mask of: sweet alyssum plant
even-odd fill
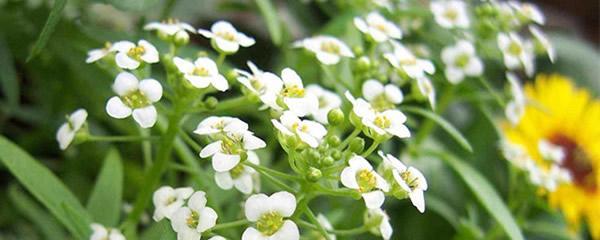
[[[203,238],[224,239],[217,234],[228,228],[240,229],[242,239],[299,240],[301,235],[330,239],[370,232],[385,239],[392,239],[393,229],[383,204],[388,201],[410,201],[420,213],[425,211],[426,176],[409,164],[411,158],[421,154],[423,140],[429,136],[434,122],[445,122],[428,109],[446,109],[458,84],[468,84],[481,88],[501,107],[506,106],[506,114],[511,121],[518,121],[525,103],[517,80],[509,73],[513,91],[509,105],[504,103],[506,97],[489,85],[486,78],[483,58],[502,61],[509,71],[523,71],[530,76],[534,73],[533,59],[536,53],[547,52],[553,60],[553,50],[541,32],[533,25],[543,23],[543,16],[530,4],[492,2],[469,6],[463,1],[433,1],[429,7],[414,4],[418,14],[425,10],[439,31],[446,31],[451,39],[433,53],[433,46],[402,43],[406,36],[423,38],[418,28],[400,25],[402,13],[409,12],[404,5],[377,1],[378,7],[355,17],[351,22],[362,35],[362,42],[351,47],[335,36],[319,35],[295,41],[292,46],[315,56],[314,65],[324,73],[310,85],[290,65],[279,72],[263,69],[248,59],[247,66],[230,67],[224,59],[255,44],[255,40],[224,21],[215,22],[209,29],[199,29],[173,19],[147,24],[143,29],[155,32],[169,49],[160,52],[152,42],[141,39],[137,42],[121,41],[106,44],[104,48],[91,50],[86,60],[116,74],[112,88],[115,95],[106,100],[106,113],[114,119],[131,119],[152,134],[139,136],[99,136],[87,130],[85,109],[80,109],[71,114],[56,135],[61,149],[87,141],[132,141],[149,142],[155,149],[131,210],[120,226],[103,226],[93,223],[91,240],[136,238],[141,217],[151,208],[153,221],[168,221],[180,240],[194,240]],[[364,208],[351,210],[364,212],[364,222],[344,228],[333,228],[327,219],[327,212],[316,212],[311,206],[316,198],[323,202],[344,199],[364,202]],[[239,218],[223,220],[211,205],[212,194],[201,186],[216,185],[223,191],[239,191],[239,204],[226,207],[239,209]],[[189,43],[190,34],[198,34],[210,41],[215,53],[200,52],[195,58],[180,57],[179,50]],[[179,171],[197,183],[191,188],[184,180],[166,186],[162,178],[168,171]],[[260,122],[223,113],[242,108],[251,109]],[[194,131],[185,131],[182,125],[191,116],[203,116]],[[531,30],[532,40],[524,40],[516,32],[525,27]],[[266,181],[276,187],[276,191],[263,193],[260,183]],[[481,57],[479,53],[488,51],[490,42],[500,54]],[[180,151],[195,151],[198,157],[191,159],[182,157]],[[437,85],[446,90],[438,103]],[[264,162],[266,156],[275,160],[271,165]],[[347,67],[346,75],[340,76],[342,65]],[[268,128],[259,135],[253,130]],[[421,16],[413,21],[427,20]],[[469,143],[460,142],[467,149]],[[286,167],[274,168],[282,163]]]

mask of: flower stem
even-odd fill
[[[251,223],[251,222],[245,219],[241,219],[243,220],[239,220],[225,223],[221,223],[216,225],[210,229],[211,231],[235,227],[246,225]]]
[[[296,190],[279,180],[269,173],[259,168],[254,168],[255,170],[265,177],[274,184],[286,191],[293,193],[296,193]]]
[[[148,141],[157,140],[160,138],[151,136],[146,137],[138,136],[98,136],[91,135],[87,136],[86,141],[107,142],[122,142],[143,141]]]
[[[361,155],[361,156],[366,157],[370,155],[373,151],[375,151],[381,142],[381,140],[374,140],[370,147],[364,152]]]
[[[180,133],[181,139],[195,151],[198,152],[200,152],[202,148],[194,139],[182,130],[180,130]]]
[[[484,87],[495,99],[498,104],[502,107],[506,106],[505,105],[504,101],[503,101],[501,96],[495,91],[485,77],[478,77],[478,79],[480,82]]]
[[[221,67],[224,62],[225,58],[226,58],[226,54],[221,52],[219,55],[219,56],[216,63],[217,63],[217,66]]]
[[[318,221],[316,217],[310,208],[307,207],[305,210],[306,216],[308,217],[309,221],[313,223],[317,228],[317,229],[325,239],[330,240],[332,240],[327,232],[327,231]]]
[[[345,140],[340,144],[339,149],[342,150],[350,143],[350,141],[360,134],[361,130],[362,129],[356,128],[355,128],[352,133],[348,136],[347,136]]]
[[[210,110],[212,112],[216,112],[225,111],[236,107],[243,106],[247,106],[248,102],[248,100],[246,96],[239,96],[241,97],[232,98],[222,101],[220,101],[214,109]]]
[[[285,173],[272,169],[262,166],[251,163],[247,161],[242,164],[244,164],[251,167],[255,169],[259,169],[263,171],[271,174],[275,176],[293,181],[297,181],[302,179],[301,178],[297,176]]]
[[[368,227],[369,226],[366,225],[362,226],[350,229],[331,230],[327,230],[327,232],[337,235],[341,236],[356,235],[363,233],[367,231],[368,231]],[[307,228],[309,228],[313,230],[318,230],[316,226],[308,222],[301,220],[300,219],[297,223],[301,226]]]
[[[435,112],[441,116],[448,106],[454,95],[454,85],[449,85],[451,86],[447,86],[438,104]],[[424,141],[427,136],[435,129],[435,123],[432,119],[428,119],[420,126],[420,130],[417,133],[415,137],[415,142],[417,146]]]

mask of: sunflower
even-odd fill
[[[510,144],[518,146],[528,155],[527,159],[543,172],[549,172],[553,168],[557,166],[568,173],[568,181],[561,181],[546,193],[550,206],[560,209],[572,229],[577,229],[583,219],[587,222],[593,239],[600,239],[600,100],[594,97],[584,89],[576,88],[568,78],[558,75],[538,75],[534,83],[527,84],[524,89],[527,100],[522,118],[517,124],[503,123],[502,128],[506,139]],[[547,148],[552,146],[560,150],[557,161],[549,160],[548,154],[544,154],[542,148]]]

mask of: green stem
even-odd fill
[[[265,177],[274,184],[286,191],[293,193],[296,193],[296,190],[279,180],[269,173],[263,170],[258,168],[253,168],[258,172]]]
[[[180,135],[182,140],[191,147],[194,151],[199,152],[201,151],[202,147],[190,136],[185,132],[182,130],[180,130]]]
[[[501,107],[505,107],[505,104],[501,96],[495,91],[487,80],[483,77],[478,77],[478,79],[480,82],[489,93],[494,97],[496,101]]]
[[[445,90],[437,106],[436,111],[441,116],[445,110],[448,106],[454,95],[454,85],[449,85]],[[427,119],[425,123],[422,125],[420,130],[416,134],[415,140],[416,146],[423,142],[428,135],[435,129],[436,124],[432,119]]]
[[[224,62],[225,58],[226,58],[226,54],[224,53],[220,53],[218,58],[216,62],[218,67],[221,67]]]
[[[106,142],[123,142],[142,141],[148,141],[157,140],[160,138],[151,136],[147,137],[133,136],[98,136],[90,135],[85,138],[85,139],[90,142],[94,141],[99,142],[105,141]]]
[[[306,216],[308,217],[309,221],[313,223],[317,228],[317,229],[325,239],[330,240],[332,240],[327,232],[327,231],[318,221],[316,217],[309,207],[308,209],[308,206],[305,210]]]
[[[255,169],[259,169],[263,171],[278,177],[293,181],[297,181],[302,179],[300,177],[285,173],[269,168],[251,163],[247,161],[246,161],[242,164],[244,164],[251,167]]]
[[[174,7],[177,0],[167,0],[164,5],[164,9],[163,7],[160,17],[161,15],[161,19],[165,19],[170,15],[172,10]]]
[[[152,145],[149,141],[145,141],[141,143],[141,149],[143,156],[144,165],[145,169],[149,168],[152,164]],[[141,136],[145,138],[150,137],[150,131],[147,129],[143,129],[145,128],[138,127]]]
[[[245,96],[239,96],[241,97],[231,98],[223,101],[219,101],[216,107],[212,109],[209,109],[210,112],[220,112],[230,110],[230,109],[242,106],[247,106],[248,102],[248,98]]]
[[[134,203],[132,212],[128,216],[123,225],[126,235],[130,236],[135,235],[135,230],[140,219],[151,199],[152,194],[156,187],[158,185],[163,174],[169,165],[170,156],[173,148],[174,142],[176,138],[180,123],[184,114],[183,108],[188,104],[174,102],[174,111],[168,119],[168,127],[165,133],[161,138],[155,161],[151,168],[145,173],[142,183],[143,183]]]
[[[370,155],[373,151],[375,151],[381,142],[382,141],[377,139],[375,140],[374,140],[370,147],[364,152],[361,155],[361,156],[366,157]]]
[[[345,140],[340,144],[339,149],[342,150],[350,143],[350,141],[360,134],[361,130],[362,129],[356,128],[355,128],[352,133],[348,136],[347,136]]]
[[[363,226],[355,228],[349,229],[331,230],[327,230],[327,232],[337,235],[342,236],[356,235],[364,233],[368,231],[369,227],[365,225],[363,225]],[[309,228],[313,230],[318,230],[317,226],[302,220],[298,220],[300,221],[297,221],[298,225],[303,226],[301,227]]]
[[[211,231],[235,227],[246,225],[251,223],[251,222],[245,219],[241,220],[239,220],[225,223],[221,223],[216,225],[210,229]]]

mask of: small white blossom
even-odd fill
[[[241,161],[241,154],[247,153],[248,150],[254,150],[266,147],[266,143],[249,131],[243,131],[241,132],[232,132],[226,133],[217,138],[218,140],[205,146],[200,152],[200,157],[203,158],[212,157],[212,166],[215,171],[219,172],[230,171]]]
[[[118,95],[109,99],[106,106],[107,113],[113,118],[122,119],[133,115],[134,120],[143,128],[148,128],[153,126],[157,119],[157,113],[156,109],[152,104],[160,100],[162,96],[163,89],[159,82],[153,79],[146,79],[139,81],[132,73],[122,72],[116,78],[112,87],[114,92]]]
[[[522,66],[525,70],[526,74],[529,76],[533,75],[534,71],[533,52],[533,47],[523,41],[520,36],[513,32],[508,33],[499,33],[497,39],[498,45],[500,49],[503,54],[505,66],[510,70],[516,69]]]
[[[551,62],[555,62],[554,61],[556,57],[556,51],[555,49],[545,34],[537,27],[532,25],[533,26],[529,26],[529,29],[535,40],[537,45],[542,50],[546,52]]]
[[[345,167],[342,171],[340,177],[341,182],[345,187],[356,190],[360,192],[367,208],[372,209],[381,207],[384,202],[385,198],[384,192],[389,191],[390,186],[373,168],[369,162],[361,156],[355,155],[348,162],[349,166]]]
[[[546,139],[543,139],[538,142],[538,150],[541,156],[544,160],[546,160],[559,164],[561,164],[566,156],[565,150],[559,145],[554,144]]]
[[[67,122],[63,123],[59,128],[56,134],[56,138],[59,144],[60,150],[65,150],[71,143],[74,139],[78,131],[82,128],[86,121],[88,114],[85,109],[78,109],[68,116],[67,117]]]
[[[403,113],[396,109],[387,109],[379,111],[370,104],[361,98],[356,99],[348,92],[346,92],[346,96],[353,106],[353,113],[360,118],[362,124],[364,124],[368,129],[374,131],[370,134],[372,137],[376,137],[373,135],[388,136],[392,135],[401,138],[406,138],[411,136],[410,131],[404,124],[407,119]]]
[[[215,236],[214,236],[208,239],[209,240],[225,240],[227,239],[221,236],[217,235]]]
[[[508,3],[510,7],[511,7],[515,10],[519,17],[526,19],[524,20],[535,22],[535,23],[543,25],[545,22],[545,18],[541,11],[536,5],[529,3],[523,3],[516,1],[509,1]]]
[[[205,57],[199,57],[193,62],[177,57],[173,57],[173,62],[181,73],[183,74],[185,79],[192,85],[197,88],[203,89],[211,85],[216,89],[220,91],[226,91],[229,87],[228,83],[224,76],[220,74],[217,66],[215,62],[209,58]]]
[[[328,113],[332,110],[340,107],[342,103],[341,98],[335,93],[327,90],[316,84],[312,84],[308,86],[307,85],[306,90],[307,94],[310,94],[316,96],[318,100],[318,109],[311,113],[314,119],[323,124],[328,124]]]
[[[417,86],[420,93],[421,94],[427,98],[429,103],[430,103],[431,108],[434,109],[435,108],[436,98],[435,88],[433,86],[430,79],[424,76],[422,77],[417,78]]]
[[[373,234],[380,235],[384,240],[388,240],[392,237],[393,229],[391,225],[389,217],[383,210],[379,208],[373,209],[367,209],[367,213],[365,217],[365,222],[369,223],[373,221],[379,221],[379,223],[368,230]]]
[[[271,120],[274,126],[283,134],[287,136],[297,136],[300,140],[308,145],[313,148],[316,148],[322,142],[323,138],[327,133],[327,129],[319,123],[314,121],[308,120],[301,120],[300,118],[290,111],[284,111],[279,120],[273,119]]]
[[[467,12],[467,6],[463,1],[453,0],[451,1],[432,1],[430,5],[432,11],[434,15],[436,22],[441,26],[445,28],[468,28],[470,24]]]
[[[92,240],[126,240],[126,239],[122,233],[117,229],[113,228],[107,228],[97,223],[91,223],[91,228],[93,232],[89,239]]]
[[[195,33],[196,31],[194,27],[187,23],[181,22],[177,20],[173,19],[167,19],[169,20],[158,22],[153,22],[149,23],[144,26],[144,30],[152,31],[155,30],[160,34],[162,34],[171,37],[177,36],[182,38],[189,39],[189,35],[188,32]]]
[[[214,23],[211,27],[210,31],[203,29],[198,29],[198,33],[202,35],[207,38],[211,39],[213,45],[217,50],[228,54],[232,54],[238,51],[240,46],[245,47],[249,47],[255,44],[255,40],[236,30],[229,22],[223,21],[219,21]]]
[[[525,170],[529,164],[533,164],[533,161],[525,149],[523,149],[520,145],[514,144],[508,141],[504,140],[500,145],[503,156],[512,164],[518,168]]]
[[[384,56],[393,67],[404,72],[407,75],[412,78],[417,78],[421,77],[425,75],[425,73],[432,74],[435,72],[435,68],[432,62],[428,60],[418,58],[406,47],[399,43],[394,43],[394,49],[393,53],[385,53]]]
[[[234,187],[241,192],[245,194],[250,194],[254,188],[253,178],[257,173],[254,169],[248,166],[243,165],[242,163],[239,163],[229,171],[216,172],[214,178],[216,183],[221,189],[228,190]],[[252,151],[247,151],[247,161],[254,164],[259,165],[259,159],[256,153]]]
[[[87,54],[86,63],[91,63],[95,62],[116,51],[116,50],[110,42],[106,42],[104,47],[102,48],[94,49],[90,50]]]
[[[282,191],[268,196],[264,194],[256,194],[249,197],[245,203],[245,215],[248,220],[252,222],[256,222],[256,227],[248,227],[244,232],[241,239],[244,240],[299,240],[299,230],[296,224],[288,218],[292,216],[296,208],[296,199],[294,195],[288,192]]]
[[[524,93],[523,93],[519,79],[512,73],[507,73],[506,76],[509,82],[511,91],[513,98],[511,101],[509,101],[505,109],[505,114],[510,123],[514,125],[519,124],[520,120],[524,114],[526,101]]]
[[[380,151],[378,153],[384,161],[384,166],[392,171],[392,175],[399,189],[392,189],[399,192],[393,192],[400,196],[404,196],[408,195],[413,205],[422,213],[425,211],[424,191],[426,191],[428,187],[425,177],[419,170],[413,167],[407,167],[399,160],[391,154],[385,154]]]
[[[365,19],[357,17],[354,18],[354,25],[363,33],[369,36],[376,42],[384,42],[390,39],[398,39],[402,38],[402,32],[394,23],[387,20],[377,12],[372,12],[367,15]]]
[[[336,64],[340,61],[342,57],[348,57],[352,58],[354,55],[350,49],[345,43],[334,37],[330,36],[317,36],[308,38],[295,42],[294,46],[298,47],[302,47],[314,53],[320,62],[326,65],[332,65]]]
[[[203,232],[215,226],[218,217],[216,212],[211,208],[206,206],[207,200],[203,191],[197,191],[188,199],[187,206],[179,208],[173,215],[171,221],[171,225],[173,229],[177,234],[177,240],[199,240]]]
[[[551,192],[555,191],[558,185],[562,183],[569,182],[573,179],[572,178],[568,170],[560,167],[556,164],[553,164],[547,169],[542,168],[533,162],[529,162],[526,169],[529,174],[530,180],[534,185],[539,186]]]
[[[186,200],[191,196],[194,191],[193,189],[189,187],[172,189],[174,188],[167,186],[163,186],[156,190],[153,195],[153,203],[155,207],[155,210],[153,215],[153,219],[158,222],[164,218],[171,219],[173,214],[180,208],[184,205]]]
[[[137,44],[127,41],[120,41],[113,44],[113,49],[117,51],[115,58],[116,64],[121,68],[131,70],[137,69],[141,64],[143,62],[151,64],[159,62],[159,54],[156,48],[152,44],[145,40],[139,40]]]
[[[317,220],[320,225],[326,230],[329,230],[327,231],[333,230],[333,226],[332,225],[329,221],[323,214],[319,213],[317,216]],[[332,240],[336,240],[337,238],[335,234],[328,234],[329,239]]]
[[[199,123],[197,127],[193,132],[200,135],[210,135],[218,133],[231,133],[244,132],[248,130],[248,124],[238,118],[222,116],[224,117],[210,116]]]
[[[283,81],[276,75],[272,73],[268,72],[264,72],[256,67],[252,62],[248,61],[247,64],[251,72],[247,72],[242,70],[235,69],[237,70],[235,71],[241,75],[236,79],[254,94],[256,94],[259,98],[265,105],[278,111],[282,109],[277,103],[277,98],[279,94],[283,88]]]
[[[393,84],[388,84],[384,86],[379,80],[369,79],[363,83],[362,88],[362,93],[364,97],[375,109],[382,110],[395,108],[395,104],[400,104],[403,100],[403,94],[397,86]]]
[[[460,40],[455,45],[446,47],[442,51],[441,56],[446,66],[445,73],[446,77],[451,83],[456,84],[462,81],[467,76],[478,76],[482,74],[483,70],[483,63],[477,56],[475,52],[475,48],[471,42],[464,40]]]
[[[280,93],[280,97],[282,98],[282,102],[286,105],[289,110],[298,116],[301,117],[308,115],[317,111],[319,107],[319,102],[318,97],[314,95],[306,92],[302,80],[298,74],[293,70],[289,68],[286,68],[282,70],[281,76],[284,86]]]

